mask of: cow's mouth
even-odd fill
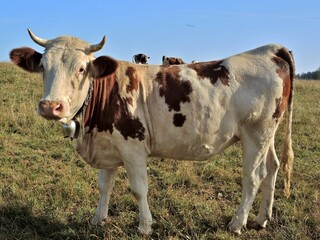
[[[62,118],[58,121],[61,122],[63,124],[68,124],[68,118]]]

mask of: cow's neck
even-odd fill
[[[117,99],[118,86],[115,75],[110,75],[103,78],[98,79],[94,79],[92,83],[92,89],[90,98],[83,112],[83,123],[84,128],[89,129],[85,131],[91,132],[95,127],[99,131],[110,131],[112,134],[112,124],[119,107],[116,103]]]
[[[93,84],[92,93],[88,104],[83,112],[81,124],[83,129],[82,134],[83,135],[90,133],[94,129],[99,132],[109,132],[111,135],[116,128],[125,139],[129,137],[140,140],[141,141],[145,139],[145,129],[139,118],[132,115],[128,108],[129,100],[120,96],[119,91],[119,86],[116,75],[112,74],[104,78],[93,80]]]

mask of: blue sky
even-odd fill
[[[11,49],[23,46],[29,46],[42,53],[43,49],[32,42],[27,33],[27,28],[31,28],[36,35],[48,39],[63,35],[71,35],[79,37],[91,43],[98,43],[104,35],[108,36],[106,46],[95,55],[108,55],[116,59],[131,61],[134,54],[144,53],[150,56],[149,64],[160,64],[163,55],[180,57],[187,62],[194,60],[201,61],[216,60],[270,43],[280,43],[293,51],[295,56],[297,73],[313,71],[320,67],[320,0],[303,1],[289,0],[223,0],[163,0],[159,1],[145,0],[89,0],[58,0],[52,1],[40,0],[5,0],[0,2],[0,61],[9,61],[8,55]]]

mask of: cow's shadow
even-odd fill
[[[89,223],[89,218],[84,220],[77,220],[73,219],[65,223],[53,217],[47,216],[36,216],[32,211],[32,206],[21,206],[6,204],[8,205],[0,207],[0,239],[78,239],[106,239],[108,229],[108,225],[103,227],[93,226]],[[137,235],[132,232],[136,232],[137,221],[133,221],[128,228],[128,229],[134,230],[123,234],[141,239],[141,235]],[[231,219],[231,217],[226,217],[222,219],[222,223],[218,229],[227,230],[227,224]],[[159,226],[155,223],[153,227],[155,232],[156,232],[165,226]],[[212,226],[208,226],[212,232],[216,232],[217,228]],[[146,235],[142,239],[150,239]],[[157,238],[157,234],[153,235]],[[252,227],[248,228],[252,230]],[[249,221],[249,226],[251,225]]]
[[[36,216],[32,211],[32,207],[28,206],[6,205],[8,206],[0,207],[0,239],[88,239],[89,235],[97,237],[94,239],[103,239],[105,229],[92,226],[86,221],[81,222],[73,220],[68,223],[64,223],[52,217]]]

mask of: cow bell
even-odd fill
[[[65,123],[62,124],[63,129],[63,133],[65,138],[70,137],[71,139],[76,138],[77,138],[80,126],[78,121],[74,120],[70,120],[69,122]]]

